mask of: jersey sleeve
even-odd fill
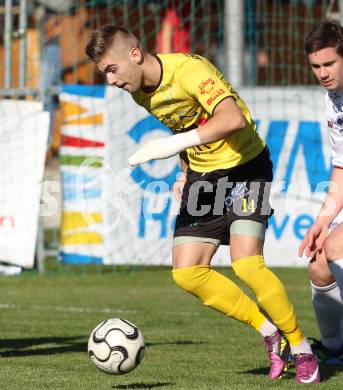
[[[207,112],[212,115],[215,108],[222,100],[228,97],[233,97],[236,101],[238,97],[230,84],[226,81],[224,77],[211,63],[201,56],[195,55],[188,55],[192,58],[183,65],[179,75],[186,93],[194,99],[196,99]]]

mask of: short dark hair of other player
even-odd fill
[[[335,22],[326,20],[314,26],[314,27],[307,36],[305,42],[305,51],[307,55],[318,51],[328,47],[335,48],[337,53],[343,58],[343,27],[339,24]]]

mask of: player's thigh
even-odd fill
[[[331,231],[326,239],[324,246],[324,250],[327,258],[330,261],[335,261],[343,258],[343,223],[342,223],[336,227]]]
[[[177,244],[179,245],[174,245],[172,253],[173,267],[174,269],[183,268],[199,265],[209,265],[213,256],[218,248],[219,243],[214,242],[188,241],[188,243],[186,240],[182,243]]]
[[[231,261],[234,262],[240,259],[251,256],[263,254],[263,249],[265,230],[265,223],[248,220],[236,220],[231,224],[230,231],[230,249]]]
[[[310,260],[308,267],[309,277],[311,281],[315,286],[322,287],[332,284],[335,280],[328,266],[327,260],[324,251],[320,251],[322,252],[317,252],[315,256]]]
[[[226,232],[228,232],[226,216],[213,216],[195,219],[187,214],[181,213],[177,216],[176,225],[174,232],[172,256],[174,269],[188,267],[198,265],[206,265],[210,264],[212,258],[220,244]]]
[[[212,193],[208,194],[202,194],[198,197],[193,197],[190,190],[192,185],[197,183],[201,178],[201,174],[190,171],[188,174],[189,181],[185,184],[180,210],[177,216],[175,225],[172,256],[174,269],[194,266],[199,265],[209,265],[214,254],[221,243],[223,238],[227,236],[228,228],[228,223],[227,216],[223,214],[219,215],[214,215],[210,212],[204,215],[199,215],[193,211],[214,202],[214,196]]]

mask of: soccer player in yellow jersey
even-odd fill
[[[268,219],[272,213],[269,203],[269,189],[272,178],[272,165],[267,147],[257,134],[256,127],[247,107],[223,76],[211,63],[201,56],[179,53],[175,54],[153,55],[144,51],[136,37],[123,28],[107,25],[94,31],[86,48],[86,53],[106,77],[109,84],[125,90],[130,93],[135,101],[171,129],[175,134],[167,138],[152,140],[141,147],[128,161],[133,166],[154,159],[161,159],[180,154],[183,173],[174,190],[181,195],[181,204],[175,227],[173,247],[173,279],[179,286],[202,300],[205,305],[249,325],[258,331],[264,338],[271,366],[269,377],[275,379],[281,376],[287,365],[287,357],[290,350],[294,356],[298,383],[315,383],[319,381],[318,366],[309,344],[300,331],[293,308],[280,281],[265,265],[263,255],[264,237]],[[211,260],[220,244],[229,244],[233,271],[255,294],[259,305],[252,300],[233,282],[210,267]],[[268,313],[270,320],[260,311],[260,306]]]

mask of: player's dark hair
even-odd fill
[[[305,51],[307,55],[328,47],[335,48],[337,53],[343,58],[343,27],[339,24],[335,22],[331,21],[323,21],[315,26],[308,34],[305,40]]]
[[[121,27],[112,25],[105,25],[100,27],[96,30],[92,32],[88,43],[85,49],[86,54],[90,59],[96,63],[100,61],[109,48],[114,44],[115,40],[119,35],[126,38],[134,38],[134,36],[127,30]]]

